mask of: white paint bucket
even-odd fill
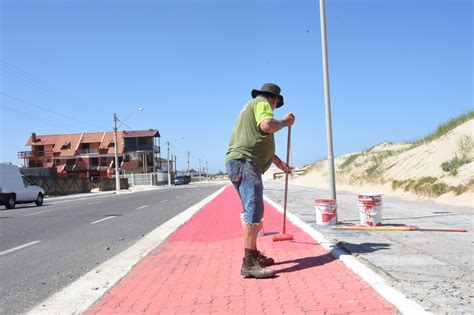
[[[363,225],[372,226],[377,226],[382,225],[382,195],[374,193],[366,193],[358,196],[358,203],[360,219],[360,223]]]
[[[315,199],[316,221],[316,225],[336,225],[336,217],[337,205],[336,200],[332,199]]]

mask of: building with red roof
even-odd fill
[[[56,168],[58,176],[74,176],[81,177],[112,176],[115,172],[114,158],[115,154],[114,132],[95,132],[89,133],[46,135],[38,135],[33,132],[25,145],[31,146],[31,150],[18,152],[18,157],[23,159],[25,168]],[[161,170],[160,145],[160,133],[156,128],[147,130],[121,131],[117,133],[119,165],[120,173],[149,173]]]

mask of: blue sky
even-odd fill
[[[211,1],[205,0],[181,1],[49,1],[1,0],[0,101],[0,162],[9,161],[20,164],[16,152],[29,149],[24,145],[31,132],[46,134],[112,130],[114,111],[122,118],[135,111],[126,122],[132,129],[158,128],[162,135],[162,144],[169,140],[178,159],[178,169],[185,169],[186,150],[191,152],[191,167],[198,168],[198,159],[209,162],[210,171],[224,170],[225,153],[234,122],[253,89],[266,82],[275,82],[281,86],[287,104],[274,112],[278,119],[291,110],[296,115],[296,123],[293,129],[293,161],[296,166],[312,162],[327,156],[319,12],[319,1],[247,1]],[[328,0],[326,4],[334,142],[335,155],[361,150],[384,141],[396,142],[421,138],[444,121],[473,109],[473,5],[471,0],[388,0],[382,1]],[[285,158],[286,130],[277,134],[277,154]],[[143,112],[136,111],[137,107],[145,107]]]

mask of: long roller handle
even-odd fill
[[[286,234],[286,221],[287,203],[288,187],[288,183],[289,173],[285,173],[285,182],[284,201],[284,211],[283,230],[283,234]],[[286,163],[289,167],[290,148],[291,144],[291,125],[290,127],[289,125],[288,130],[287,148]]]

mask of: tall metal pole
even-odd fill
[[[170,167],[170,144],[171,143],[167,142],[167,157],[168,173],[168,186],[171,186],[171,182]]]
[[[188,153],[187,158],[187,175],[190,175],[190,170],[189,161],[190,155],[190,151],[186,152]]]
[[[324,81],[324,85],[326,112],[327,141],[328,154],[329,176],[329,183],[330,195],[332,199],[336,199],[335,171],[334,164],[333,146],[332,137],[332,127],[331,116],[330,97],[329,74],[328,62],[327,45],[326,27],[325,4],[325,0],[320,0],[320,12],[321,30],[322,52],[323,65]],[[336,220],[337,222],[337,215]]]
[[[115,163],[115,167],[116,187],[116,192],[118,193],[120,190],[120,186],[119,169],[118,150],[118,146],[117,127],[117,117],[115,112],[113,116],[114,118],[114,143]]]
[[[199,159],[199,181],[203,180],[202,179],[201,174],[201,159]]]
[[[209,180],[208,166],[208,162],[206,159],[206,179]]]
[[[175,154],[174,159],[174,172],[176,176],[177,174],[177,157]]]

